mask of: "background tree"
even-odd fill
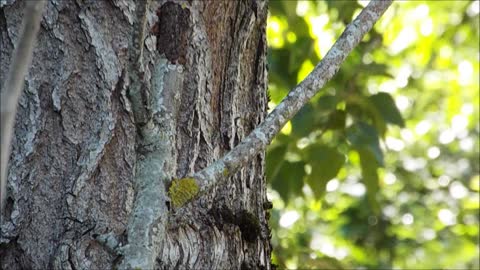
[[[397,1],[384,15],[381,20],[347,59],[338,73],[327,85],[324,93],[315,97],[277,136],[267,153],[267,175],[271,188],[268,196],[274,200],[271,222],[273,235],[272,241],[274,262],[281,267],[293,268],[348,269],[359,267],[374,269],[479,269],[479,251],[479,102],[479,1]],[[365,5],[365,1],[275,1],[270,3],[270,14],[268,23],[270,108],[274,108],[292,86],[302,79],[324,55],[344,27]],[[375,170],[371,165],[380,163],[384,164]]]

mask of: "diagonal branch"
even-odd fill
[[[200,193],[207,191],[212,187],[233,174],[240,168],[247,164],[254,157],[259,153],[264,150],[274,137],[289,120],[332,78],[348,55],[360,42],[365,34],[372,28],[375,23],[391,4],[393,0],[372,0],[362,11],[346,28],[340,37],[322,60],[306,78],[292,90],[258,127],[239,144],[221,159],[215,162],[206,168],[194,174],[193,177],[197,182]],[[178,186],[178,182],[174,182],[171,187]],[[179,199],[174,194],[172,200]],[[185,201],[192,198],[179,198]],[[192,178],[176,180],[176,181],[187,180]]]
[[[19,98],[22,92],[25,76],[30,65],[38,31],[40,27],[40,23],[42,16],[42,12],[47,0],[38,0],[36,1],[25,1],[26,5],[22,29],[11,63],[10,68],[5,81],[1,95],[1,102],[0,113],[1,117],[0,122],[1,149],[0,164],[0,213],[2,213],[6,197],[7,168],[10,151],[10,145],[13,132],[14,122]]]

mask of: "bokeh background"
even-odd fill
[[[267,151],[267,177],[270,185],[269,197],[274,203],[270,221],[273,229],[272,243],[274,247],[273,261],[279,268],[326,269],[479,269],[479,35],[479,1],[396,1],[343,64],[339,72],[327,86],[285,126]],[[269,48],[269,109],[273,109],[290,90],[307,75],[326,53],[347,25],[369,1],[271,1],[267,32]]]

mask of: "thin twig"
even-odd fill
[[[22,92],[25,77],[31,62],[34,47],[36,42],[36,38],[40,25],[43,10],[47,0],[38,0],[36,1],[25,1],[26,5],[22,27],[22,31],[15,49],[8,74],[1,93],[0,122],[1,149],[0,166],[0,213],[2,216],[6,198],[6,187],[8,162],[10,151],[11,138],[12,138],[15,117],[19,98]]]
[[[195,173],[193,176],[197,181],[200,188],[200,193],[207,191],[222,180],[232,175],[249,162],[260,152],[264,150],[274,137],[289,120],[332,78],[348,55],[360,42],[365,34],[372,28],[374,24],[388,8],[394,0],[374,0],[369,3],[355,19],[355,20],[348,25],[340,37],[321,61],[305,79],[293,89],[256,129],[251,132],[243,141],[222,158],[199,172]]]

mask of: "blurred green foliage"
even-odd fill
[[[335,269],[479,269],[479,9],[479,1],[401,1],[394,3],[344,63],[339,72],[307,106],[285,126],[267,151],[267,177],[271,187],[269,194],[274,206],[271,217],[274,251],[273,260],[280,268]],[[326,53],[349,22],[359,13],[366,1],[271,1],[267,31],[269,51],[270,108],[274,108],[291,89],[308,74]]]

